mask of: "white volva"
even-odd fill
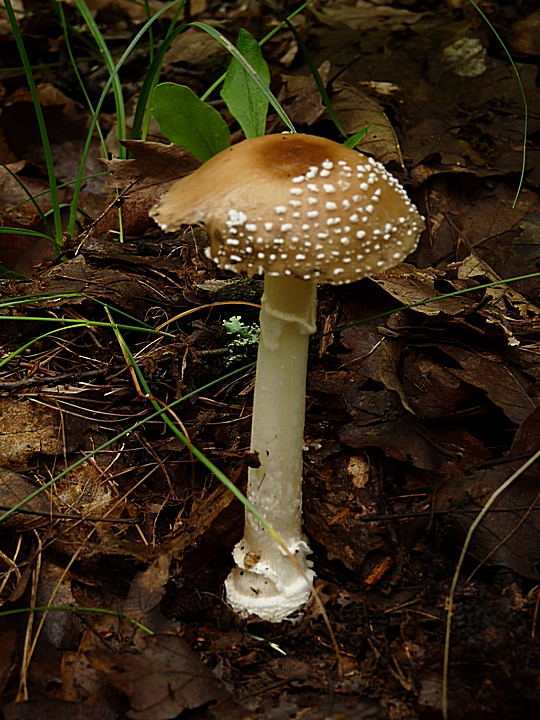
[[[247,497],[280,536],[300,567],[301,572],[275,540],[250,513],[246,513],[244,537],[234,550],[234,558],[237,565],[226,581],[227,601],[241,615],[253,614],[263,619],[278,622],[305,604],[310,596],[310,582],[315,576],[306,557],[310,552],[302,533],[302,456],[305,410],[306,376],[309,335],[315,331],[316,297],[316,283],[288,277],[271,277],[267,273],[260,317],[260,333],[253,411],[251,451],[258,453],[260,468],[249,470]]]

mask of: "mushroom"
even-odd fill
[[[259,455],[260,467],[249,469],[247,497],[284,541],[295,563],[252,515],[246,512],[244,537],[232,551],[236,564],[226,581],[227,601],[238,614],[278,622],[299,610],[308,601],[314,572],[307,557],[311,552],[302,533],[302,477],[306,379],[309,335],[315,331],[317,282],[344,284],[381,272],[400,263],[415,249],[424,221],[400,184],[380,163],[352,149],[323,138],[299,134],[281,134],[248,139],[219,153],[190,175],[177,182],[150,213],[164,231],[174,231],[184,224],[204,222],[210,238],[209,256],[224,270],[265,275],[260,317],[260,333],[253,408],[251,452]]]

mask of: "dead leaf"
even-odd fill
[[[25,467],[28,463],[29,459],[38,453],[43,453],[52,455],[61,453],[63,446],[58,412],[42,404],[22,399],[0,398],[0,456],[5,467],[10,468]]]
[[[426,305],[417,305],[413,311],[429,315],[436,315],[443,312],[449,315],[453,315],[473,307],[475,303],[467,296],[454,297],[437,299],[442,294],[435,289],[435,282],[445,276],[444,272],[430,268],[418,269],[407,263],[401,263],[400,265],[384,272],[371,279],[404,305],[410,305],[430,300]]]
[[[161,553],[157,559],[153,561],[146,570],[137,573],[131,584],[128,595],[123,604],[123,613],[127,616],[136,620],[144,626],[155,630],[155,618],[162,618],[160,611],[154,612],[158,608],[166,589],[166,585],[170,578],[169,570],[171,562],[171,557]]]
[[[142,235],[150,227],[157,227],[148,214],[151,208],[174,182],[199,167],[201,163],[189,153],[178,146],[152,142],[128,140],[123,142],[124,146],[136,156],[134,160],[123,160],[115,159],[104,162],[110,174],[110,186],[126,192],[121,195],[123,226],[126,235]],[[118,208],[113,206],[100,220],[94,230],[94,234],[101,237],[111,230],[118,230]]]
[[[497,499],[474,532],[468,550],[476,559],[485,564],[505,566],[526,577],[538,580],[537,566],[540,561],[540,486],[537,481],[538,471],[531,470],[526,474],[520,476],[501,497]],[[437,498],[437,509],[451,512],[451,530],[454,541],[458,546],[462,544],[469,528],[479,512],[494,492],[519,468],[523,461],[514,461],[489,468],[458,474],[440,489]]]
[[[47,559],[42,563],[37,593],[36,606],[44,606],[75,605],[76,601],[72,592],[70,574],[66,573],[64,568]],[[72,611],[51,611],[46,613],[41,632],[42,637],[53,647],[61,650],[77,647],[80,636],[85,627],[81,619]],[[44,613],[37,613],[37,617],[40,621]]]
[[[334,91],[331,97],[333,107],[346,133],[351,135],[371,125],[370,130],[357,146],[358,150],[372,155],[383,164],[387,164],[394,160],[401,168],[405,168],[398,141],[392,126],[379,102],[362,89],[354,87],[342,82],[337,82],[332,85]]]
[[[438,470],[445,456],[445,452],[429,439],[419,424],[412,417],[400,417],[400,418],[388,421],[384,420],[372,425],[360,425],[354,422],[344,426],[339,432],[339,439],[345,444],[353,448],[379,447],[387,454],[396,459],[409,462],[416,467],[428,470]]]
[[[517,424],[521,424],[531,413],[538,404],[537,400],[530,396],[527,391],[528,382],[524,375],[517,369],[504,362],[498,362],[481,354],[458,348],[445,345],[438,345],[441,349],[461,365],[461,369],[449,368],[449,371],[472,385],[485,391],[487,395],[494,404],[501,408],[508,418]]]
[[[198,67],[202,69],[205,64],[210,65],[214,65],[218,62],[218,58],[229,57],[228,51],[209,34],[196,27],[189,27],[175,38],[171,44],[165,55],[164,62],[165,66],[177,63],[183,63]],[[210,19],[205,21],[216,29],[221,29],[225,25],[224,21],[218,21]]]
[[[312,75],[281,75],[283,84],[278,95],[278,100],[294,124],[302,124],[310,126],[325,113],[325,107],[322,101],[321,96]],[[322,82],[326,86],[331,65],[329,61],[325,61],[318,69]]]
[[[91,664],[107,674],[110,682],[127,696],[131,706],[126,716],[134,720],[167,720],[179,716],[184,710],[198,708],[209,703],[217,703],[208,709],[217,720],[233,720],[247,716],[245,712],[233,701],[214,676],[182,638],[171,635],[154,635],[144,639],[142,651],[135,653],[113,653],[104,648],[88,652]]]
[[[422,18],[421,14],[404,9],[368,2],[364,0],[357,0],[353,6],[343,3],[333,3],[320,7],[316,5],[309,9],[320,22],[336,29],[340,29],[344,25],[353,30],[365,32],[375,28],[383,30],[387,33],[396,32],[416,23]]]
[[[7,703],[1,707],[6,720],[45,720],[117,720],[119,716],[117,709],[110,706],[106,699],[99,697],[93,705],[67,702],[63,700],[46,698],[16,703]]]
[[[536,10],[513,23],[510,29],[510,33],[507,39],[508,45],[511,51],[523,55],[529,55],[536,56],[540,55],[540,43],[539,39],[540,33],[540,10]]]

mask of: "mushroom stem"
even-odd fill
[[[266,274],[260,317],[260,335],[254,397],[251,451],[258,454],[261,467],[249,470],[247,496],[285,543],[306,575],[301,574],[280,546],[252,515],[247,511],[243,540],[235,547],[233,555],[237,565],[226,580],[227,600],[236,612],[243,615],[254,614],[265,620],[279,622],[306,603],[310,594],[309,581],[315,576],[306,557],[311,552],[302,534],[302,479],[306,381],[309,335],[315,331],[316,299],[316,283],[285,276],[273,277]]]

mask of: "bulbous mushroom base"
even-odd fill
[[[284,553],[281,559],[279,576],[263,559],[248,569],[244,567],[244,559],[246,554],[240,551],[239,545],[235,548],[234,556],[238,566],[233,569],[225,582],[227,601],[234,611],[242,617],[253,615],[270,622],[280,622],[301,611],[308,601],[311,593],[311,587],[315,574],[311,567],[312,563],[305,558],[311,552],[305,541],[300,541],[295,547],[290,549],[295,558],[302,569],[302,573]]]

